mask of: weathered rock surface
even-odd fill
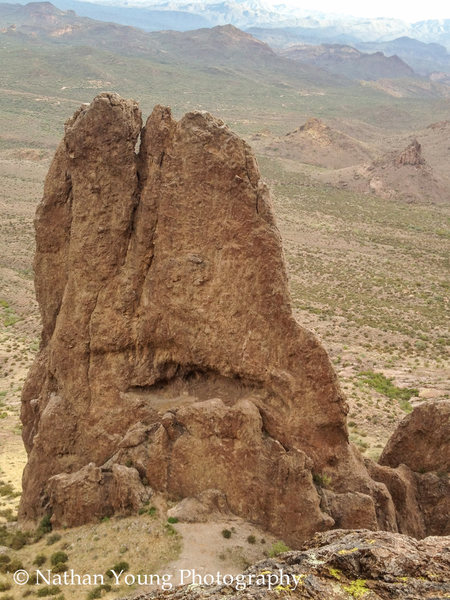
[[[276,558],[261,561],[247,569],[243,575],[243,582],[249,584],[249,576],[253,575],[253,582],[242,589],[236,589],[235,585],[182,586],[165,592],[160,591],[135,594],[124,600],[149,600],[158,598],[199,600],[203,598],[217,599],[226,597],[255,599],[284,597],[317,600],[349,600],[353,598],[364,598],[368,600],[424,600],[428,599],[442,600],[450,595],[450,537],[429,537],[421,541],[399,534],[361,530],[350,532],[341,529],[319,534],[304,544],[299,551],[285,553]],[[281,569],[285,579],[279,587],[275,584],[270,591],[268,585],[256,584],[257,578],[264,575],[280,576]]]
[[[385,484],[390,493],[395,505],[397,523],[400,531],[407,531],[418,538],[428,535],[450,535],[450,482],[449,478],[450,452],[450,401],[431,401],[417,406],[410,414],[405,417],[389,440],[380,458],[379,465],[366,461],[367,466],[372,478]]]
[[[407,165],[418,166],[422,165],[426,162],[423,157],[420,143],[415,138],[397,157],[395,163],[400,166],[403,165]]]
[[[332,128],[318,118],[311,117],[301,126],[283,136],[278,137],[266,144],[258,143],[266,152],[293,160],[332,169],[339,169],[373,160],[373,153],[367,145],[339,130]]]
[[[86,514],[98,519],[104,516],[122,512],[136,512],[150,497],[149,489],[143,485],[136,469],[117,464],[112,465],[112,469],[104,469],[97,467],[92,463],[71,474],[64,473],[55,475],[48,480],[47,491],[52,509],[54,522],[66,522],[69,515],[71,519],[67,522],[72,526],[80,525],[86,522]]]
[[[24,472],[20,519],[33,521],[48,511],[55,525],[74,525],[115,512],[136,510],[154,490],[166,492],[172,499],[193,498],[212,488],[223,494],[231,511],[270,530],[291,543],[299,543],[315,531],[328,529],[337,523],[398,530],[396,511],[385,483],[371,478],[359,453],[349,444],[345,420],[347,410],[328,356],[315,337],[297,324],[292,315],[280,237],[273,218],[270,199],[249,146],[210,114],[190,113],[175,122],[168,108],[156,107],[143,129],[138,105],[109,93],[80,108],[66,124],[65,134],[50,168],[36,219],[35,287],[43,319],[42,346],[25,385],[22,398],[23,438],[30,458]],[[331,477],[333,495],[325,501],[314,482],[326,474]]]
[[[450,469],[450,401],[431,401],[420,404],[404,419],[388,442],[380,458],[380,464],[395,467],[405,463],[412,471],[421,472],[436,471],[448,473]]]
[[[202,492],[196,497],[186,497],[173,507],[167,511],[168,517],[176,518],[178,521],[188,523],[200,523],[215,519],[221,516],[230,514],[228,504],[224,493],[213,489],[209,489]]]

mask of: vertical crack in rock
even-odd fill
[[[357,522],[359,527],[398,529],[384,471],[373,481],[359,453],[347,443],[346,405],[328,355],[315,337],[297,324],[292,314],[281,241],[272,210],[269,192],[261,180],[257,164],[247,144],[211,115],[194,111],[175,122],[168,107],[156,106],[143,129],[138,104],[107,92],[79,109],[69,121],[48,174],[43,199],[36,213],[36,292],[43,320],[42,346],[24,386],[22,411],[23,435],[28,453],[19,518],[36,519],[49,510],[55,525],[75,525],[100,517],[106,509],[121,511],[130,497],[133,508],[150,495],[150,487],[178,497],[196,495],[212,487],[224,495],[231,510],[294,543],[337,522]],[[312,474],[329,474],[334,486],[325,500],[313,482]],[[139,153],[134,153],[140,135]]]

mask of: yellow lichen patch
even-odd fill
[[[284,586],[280,585],[278,585],[274,588],[276,592],[277,591],[289,591],[291,590],[291,586],[289,585]]]
[[[343,589],[353,597],[357,599],[361,598],[370,591],[366,584],[366,580],[358,579],[352,582],[348,586],[344,586]]]
[[[355,552],[359,550],[359,548],[355,547],[356,548],[348,549],[350,550],[344,549],[343,549],[339,551],[338,550],[338,554],[343,555],[347,555]]]
[[[336,579],[339,580],[342,578],[342,573],[339,569],[335,568],[330,568],[329,571],[330,575]]]

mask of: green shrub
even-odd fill
[[[284,542],[280,540],[272,544],[272,546],[269,552],[269,558],[273,558],[281,554],[290,550],[290,549]]]
[[[113,574],[112,571],[113,571],[117,574],[121,572],[122,571],[128,571],[129,569],[129,564],[125,561],[120,561],[120,562],[116,564],[105,572],[105,573],[108,578],[113,578]]]
[[[0,496],[7,497],[14,497],[15,492],[11,484],[0,481]]]
[[[232,538],[231,537],[232,533],[231,531],[227,529],[223,529],[222,532],[222,536],[226,539]]]
[[[68,571],[68,565],[64,562],[58,562],[57,564],[52,567],[52,572],[55,573],[62,573]]]
[[[7,591],[11,589],[11,585],[9,583],[5,582],[0,582],[0,592],[2,592]]]
[[[256,539],[254,535],[249,535],[247,538],[247,542],[250,544],[254,544],[256,543]]]
[[[41,554],[40,554],[36,556],[33,562],[33,565],[39,566],[43,565],[46,561],[47,557],[45,555]]]
[[[157,513],[157,508],[155,506],[151,506],[148,510],[148,514],[151,516],[155,516]]]
[[[47,545],[51,545],[55,543],[60,540],[62,536],[58,533],[53,533],[55,534],[50,535],[47,540]]]
[[[2,516],[6,518],[7,522],[13,522],[17,521],[17,514],[13,513],[13,510],[10,508],[6,508],[8,509],[4,509],[0,510],[0,516]]]
[[[51,531],[52,531],[51,519],[51,515],[49,514],[45,514],[43,518],[41,520],[35,532],[34,539],[35,541],[39,541],[42,537]]]
[[[13,573],[18,570],[20,570],[24,568],[22,562],[18,559],[13,559],[9,562],[4,564],[0,570],[5,573]]]
[[[19,550],[24,547],[27,543],[28,539],[28,536],[21,531],[19,530],[12,535],[9,545],[13,550]]]
[[[318,473],[313,473],[313,479],[314,483],[320,487],[325,488],[331,487],[330,486],[332,482],[332,478],[328,475],[325,473],[320,474]]]
[[[47,586],[40,588],[37,592],[37,596],[39,597],[54,596],[60,593],[61,593],[61,589],[57,586]]]
[[[169,523],[173,524],[178,523],[178,518],[174,517],[169,517],[168,519],[168,523]]]
[[[57,565],[58,563],[62,563],[67,562],[69,557],[66,553],[62,551],[59,551],[52,554],[51,559],[51,564],[53,565]]]
[[[392,383],[392,379],[386,377],[381,373],[377,373],[369,370],[359,373],[359,376],[363,382],[377,391],[391,399],[394,399],[400,401],[401,407],[408,406],[404,403],[409,401],[411,397],[418,395],[418,390],[414,388],[401,388],[396,386]]]
[[[92,590],[87,594],[87,600],[94,600],[98,599],[102,597],[102,593],[103,591],[107,592],[111,591],[111,585],[107,584],[103,584],[99,586],[98,586]]]

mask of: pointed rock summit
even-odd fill
[[[361,142],[343,132],[331,127],[319,118],[311,117],[302,125],[282,136],[262,141],[258,145],[265,152],[307,164],[311,164],[331,169],[339,169],[367,161],[372,155],[370,149]]]
[[[43,199],[36,212],[35,286],[43,323],[41,348],[24,387],[22,399],[23,436],[29,459],[24,472],[20,519],[35,520],[48,512],[55,526],[72,526],[113,513],[137,510],[155,491],[175,499],[203,497],[204,492],[222,498],[230,511],[263,526],[292,543],[338,524],[398,530],[394,504],[385,483],[372,480],[358,452],[349,445],[345,420],[346,406],[327,354],[313,335],[298,325],[292,314],[280,236],[274,220],[270,197],[249,146],[208,113],[190,112],[177,122],[168,108],[157,105],[143,129],[138,104],[107,92],[81,108],[70,118],[46,179]],[[332,480],[332,487],[323,493],[320,482]]]
[[[422,155],[421,144],[415,138],[397,157],[395,161],[397,166],[408,165],[417,166],[424,165],[425,161]]]

